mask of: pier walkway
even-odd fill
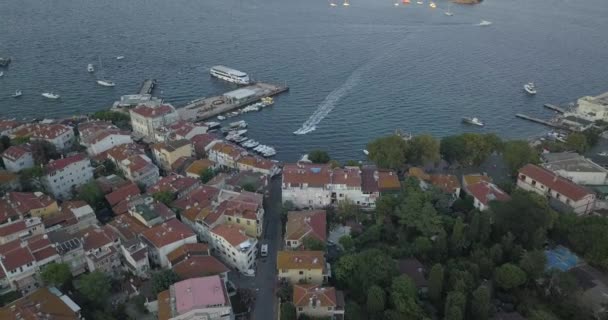
[[[156,85],[156,80],[154,79],[146,79],[142,84],[139,90],[138,94],[141,95],[147,94],[151,94],[154,89],[154,88]]]
[[[563,114],[567,111],[562,108],[558,106],[551,104],[544,104],[544,107],[558,112]]]
[[[288,86],[275,85],[261,82],[243,87],[219,96],[215,96],[207,98],[200,98],[192,101],[183,107],[176,109],[182,120],[197,121],[201,121],[245,106],[260,101],[262,98],[274,96],[289,90]]]
[[[556,121],[549,121],[537,118],[523,114],[517,112],[516,117],[527,120],[533,122],[545,125],[551,127],[561,129],[568,129],[560,123]]]

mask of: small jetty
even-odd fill
[[[139,95],[150,94],[152,93],[156,85],[156,79],[147,79],[145,80],[144,80],[140,88],[138,93]]]
[[[255,83],[223,94],[223,95],[197,99],[192,101],[183,107],[177,109],[181,119],[193,121],[202,121],[231,111],[259,101],[265,98],[274,96],[289,90],[289,87],[285,85],[276,85],[267,83],[257,82]]]
[[[563,114],[567,111],[558,106],[551,104],[544,104],[544,107],[549,109],[560,113]]]
[[[533,122],[545,125],[551,127],[561,129],[565,129],[565,127],[559,123],[558,122],[550,121],[545,120],[526,115],[524,114],[518,113],[517,112],[516,117]]]

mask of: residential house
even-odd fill
[[[8,136],[10,137],[13,132],[18,128],[23,125],[21,122],[14,120],[4,119],[0,119],[0,136]]]
[[[14,172],[18,172],[22,170],[34,167],[35,164],[34,161],[30,143],[25,144],[12,146],[7,149],[2,153],[2,157],[4,165],[7,171]]]
[[[329,269],[329,265],[325,263],[324,252],[320,251],[279,251],[277,255],[277,262],[278,276],[279,280],[285,280],[292,284],[304,283],[321,285],[322,283],[326,282],[330,274]]]
[[[170,289],[159,293],[157,298],[158,300],[158,320],[187,320],[194,319],[217,320],[233,320],[234,316],[230,300],[224,283],[218,275],[184,280],[171,285]]]
[[[225,222],[229,224],[235,224],[243,227],[247,235],[253,237],[259,237],[262,235],[264,211],[263,204],[263,196],[259,194],[244,191],[235,197],[222,202],[220,204],[217,210],[225,217]]]
[[[187,243],[171,251],[167,256],[170,266],[173,266],[178,263],[190,258],[197,256],[206,256],[210,255],[209,245],[205,243]]]
[[[191,140],[194,136],[207,133],[208,127],[200,124],[182,120],[180,120],[169,125],[156,129],[155,136],[155,141],[164,142],[164,141],[185,139],[186,140]]]
[[[268,186],[269,176],[258,172],[246,171],[241,171],[232,173],[222,181],[221,186],[222,188],[238,192],[244,191],[245,187],[254,189],[255,193],[268,194],[267,188]],[[221,177],[221,174],[215,177]]]
[[[168,220],[175,218],[175,213],[164,204],[161,202],[155,200],[150,196],[146,196],[148,197],[144,197],[143,202],[129,207],[128,211],[130,215],[137,219],[141,223],[146,226],[150,228],[154,226],[158,225]]]
[[[408,276],[414,283],[419,293],[426,293],[428,290],[428,281],[426,275],[426,269],[418,259],[414,258],[408,258],[397,261],[397,267],[400,274]]]
[[[0,309],[0,319],[11,320],[30,320],[54,319],[71,320],[77,320],[82,319],[81,312],[81,308],[67,295],[62,294],[56,287],[43,287],[22,298],[9,303]]]
[[[190,157],[193,153],[192,146],[189,140],[181,139],[183,140],[173,140],[157,143],[152,145],[152,149],[154,157],[155,162],[162,168],[167,171],[170,171],[173,163],[178,159],[182,157]]]
[[[126,159],[121,161],[118,165],[119,169],[121,169],[127,179],[139,185],[143,185],[147,188],[157,182],[160,176],[159,169],[146,155],[141,154],[131,156]]]
[[[211,230],[212,245],[216,252],[224,262],[237,270],[241,272],[250,272],[253,268],[255,263],[255,259],[257,255],[257,240],[248,236],[247,235],[244,228],[238,225],[224,224],[220,224]]]
[[[120,252],[122,256],[125,269],[141,277],[146,278],[149,276],[150,264],[148,256],[149,254],[149,247],[138,237],[141,233],[148,229],[148,228],[135,218],[129,215],[124,214],[114,218],[108,225],[120,239]]]
[[[492,183],[484,181],[480,181],[480,182],[473,184],[467,186],[467,193],[473,197],[473,203],[474,207],[481,211],[485,211],[489,208],[490,202],[495,201],[506,201],[510,200],[510,196],[508,194]]]
[[[207,151],[208,155],[208,158],[219,166],[229,168],[236,169],[238,160],[248,154],[245,150],[235,145],[223,142],[218,142],[213,144],[211,148]]]
[[[80,201],[67,201],[62,203],[60,211],[47,217],[43,221],[47,232],[55,230],[62,229],[70,233],[74,233],[93,225],[97,225],[98,223],[95,213],[92,207],[83,201],[79,200]]]
[[[125,185],[106,195],[105,198],[110,206],[112,207],[112,211],[117,215],[123,214],[128,212],[129,206],[129,201],[133,199],[141,194],[139,187],[133,182],[130,182],[126,185]]]
[[[304,244],[304,240],[308,238],[314,239],[325,245],[327,238],[327,229],[326,210],[312,210],[310,211],[292,211],[288,213],[288,220],[286,224],[285,241],[285,247],[288,248],[295,249],[299,248]]]
[[[153,227],[141,233],[140,237],[148,246],[150,260],[155,264],[164,268],[169,266],[167,255],[177,248],[187,243],[196,243],[197,241],[196,234],[193,233],[191,229],[176,219],[172,219],[159,225]]]
[[[220,135],[213,133],[208,133],[204,134],[200,134],[193,136],[191,140],[195,153],[198,158],[203,158],[207,156],[209,150],[214,144],[222,141],[222,137]]]
[[[242,171],[249,171],[258,172],[266,175],[273,176],[281,172],[276,162],[259,157],[250,155],[246,155],[237,160],[237,168]]]
[[[315,208],[324,208],[332,203],[330,186],[331,182],[331,174],[329,165],[323,164],[313,164],[300,162],[295,164],[285,164],[283,169],[282,188],[282,199],[283,203],[290,201],[298,208],[310,207]]]
[[[338,291],[333,287],[325,287],[315,284],[294,284],[293,289],[293,304],[296,309],[297,316],[300,317],[303,315],[314,318],[333,319],[344,319],[345,307],[343,292]]]
[[[152,186],[148,188],[147,193],[152,194],[159,192],[168,192],[172,194],[175,198],[181,198],[202,185],[201,181],[198,179],[190,177],[186,177],[181,175],[170,175],[160,179],[157,183]]]
[[[211,241],[209,230],[213,228],[218,223],[223,223],[223,220],[220,221],[221,213],[216,210],[212,210],[212,206],[220,192],[220,190],[214,187],[204,185],[199,188],[192,191],[180,199],[173,202],[172,207],[176,208],[180,213],[182,222],[187,225],[195,231],[199,238],[209,242]]]
[[[176,160],[175,160],[171,166],[171,170],[166,173],[169,173],[174,174],[185,175],[186,173],[186,168],[190,166],[197,159],[193,156],[188,156],[190,157],[183,156],[185,157],[180,157]]]
[[[179,276],[179,278],[184,280],[193,278],[218,275],[224,282],[228,280],[228,273],[230,269],[214,256],[206,255],[201,255],[199,256],[193,256],[179,262],[172,266],[172,270]]]
[[[594,205],[596,200],[596,195],[586,188],[556,174],[544,168],[532,164],[528,164],[519,170],[517,183],[517,187],[528,191],[532,191],[552,199],[558,203],[567,207],[579,215],[591,213],[594,209]]]
[[[547,153],[542,155],[544,163],[540,165],[550,171],[579,185],[606,185],[608,182],[608,170],[589,159],[576,153],[568,152],[564,152],[560,153]]]
[[[120,241],[118,237],[108,225],[102,227],[92,226],[77,233],[80,237],[83,244],[88,271],[92,272],[97,270],[110,275],[115,274],[120,267],[120,254],[119,249]]]
[[[467,175],[463,175],[462,180],[462,190],[467,193],[468,193],[468,186],[471,185],[481,182],[486,182],[491,183],[493,182],[492,178],[484,174],[471,174]]]
[[[32,236],[44,234],[45,230],[44,225],[39,217],[31,217],[1,225],[0,228],[0,244],[5,244],[17,240],[23,240],[32,237]]]
[[[0,200],[0,225],[12,221],[14,221],[28,217],[43,217],[56,212],[59,210],[57,203],[53,198],[41,192],[10,192]]]
[[[461,185],[457,177],[453,175],[433,174],[429,176],[428,182],[432,185],[440,190],[444,193],[452,196],[453,199],[457,199],[460,195]]]
[[[98,186],[101,190],[104,195],[111,193],[122,187],[131,183],[131,182],[115,174],[112,174],[107,176],[101,176],[95,179]]]
[[[60,262],[68,265],[73,276],[77,276],[85,272],[87,263],[86,261],[83,243],[78,234],[73,234],[63,230],[56,230],[47,233],[49,239],[54,245],[60,257]]]
[[[113,123],[102,121],[92,121],[79,124],[78,128],[80,135],[80,144],[87,148],[87,153],[92,156],[102,153],[116,146],[126,144],[133,143],[131,136],[129,131],[122,130],[112,124]]]
[[[215,169],[216,167],[215,163],[208,159],[200,159],[191,163],[186,169],[186,175],[189,177],[197,179],[200,178],[201,173],[208,169]]]
[[[140,105],[129,110],[134,135],[145,137],[152,141],[154,138],[156,129],[169,125],[178,121],[179,117],[178,114],[173,106],[168,104],[153,105],[150,104],[146,105]]]
[[[362,192],[362,182],[361,171],[359,167],[350,167],[348,166],[344,168],[335,168],[330,171],[331,181],[329,188],[331,192],[330,196],[332,204],[345,201],[356,204],[369,203],[369,196]]]
[[[91,166],[90,161],[84,154],[78,154],[76,155],[57,160],[52,160],[44,167],[45,173],[43,177],[43,182],[46,188],[55,198],[62,199],[70,199],[77,188],[89,182],[93,179],[93,169]]]
[[[55,146],[57,150],[65,150],[72,147],[75,137],[73,128],[60,124],[29,124],[31,125],[26,125],[16,130],[12,133],[11,138],[22,138],[29,137],[31,141],[39,140],[46,141]]]
[[[8,192],[20,190],[21,188],[20,180],[19,175],[18,175],[14,173],[3,170],[0,170],[0,195],[4,194]]]

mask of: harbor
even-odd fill
[[[288,91],[289,87],[285,85],[283,86],[260,82],[255,83],[220,95],[207,98],[202,98],[194,100],[177,110],[181,119],[191,121],[201,121],[230,112],[256,102],[260,101],[265,98],[272,97],[281,93]]]

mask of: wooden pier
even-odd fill
[[[533,122],[545,125],[551,127],[561,129],[566,129],[564,126],[557,122],[551,121],[549,121],[533,117],[525,115],[525,114],[518,113],[517,112],[516,117],[527,120]]]
[[[562,108],[558,106],[551,104],[544,104],[544,107],[555,111],[560,113],[563,114],[565,113],[565,110]]]
[[[142,95],[147,94],[151,94],[154,89],[154,88],[156,85],[156,80],[154,79],[146,79],[142,84],[139,90],[139,94]]]

